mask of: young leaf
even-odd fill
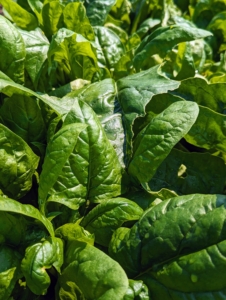
[[[58,282],[59,295],[65,294],[68,289],[72,292],[77,288],[86,300],[90,300],[94,299],[99,300],[122,300],[128,288],[128,279],[122,268],[113,260],[103,252],[92,246],[83,242],[77,241],[72,241],[66,250],[64,268]],[[58,296],[57,299],[65,299]]]
[[[144,211],[134,202],[124,198],[116,198],[114,199],[104,200],[97,206],[88,213],[82,220],[80,224],[82,226],[91,233],[94,233],[95,237],[95,242],[100,244],[104,246],[108,246],[112,235],[114,231],[121,226],[124,222],[134,220],[138,220]]]
[[[160,114],[153,118],[149,125],[146,126],[137,136],[134,142],[134,153],[128,169],[129,174],[138,179],[140,183],[148,182],[152,178],[161,162],[165,159],[175,145],[190,129],[196,120],[199,111],[197,103],[180,101],[172,104]]]
[[[0,167],[1,172],[0,175],[0,187],[5,194],[13,198],[19,199],[29,191],[32,185],[32,178],[35,171],[38,166],[39,157],[34,154],[31,149],[23,139],[14,133],[6,127],[0,123],[0,152],[1,156]]]
[[[63,244],[62,240],[58,238],[52,237],[52,238],[39,243],[35,244],[31,246],[26,249],[25,256],[22,261],[21,265],[21,269],[26,280],[26,283],[32,292],[37,295],[45,295],[50,284],[50,278],[46,270],[54,267],[60,274],[60,269],[63,262]]]

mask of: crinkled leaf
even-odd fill
[[[0,37],[1,51],[0,70],[3,72],[13,80],[19,83],[24,83],[24,72],[25,54],[26,56],[24,42],[18,30],[4,17],[0,15]]]
[[[48,183],[49,192],[50,196],[47,201],[52,201],[62,203],[73,209],[77,209],[79,204],[87,200],[97,203],[104,199],[120,195],[123,189],[121,185],[122,177],[122,170],[115,151],[108,140],[104,131],[96,115],[90,107],[82,101],[75,101],[74,105],[70,112],[66,116],[63,129],[74,123],[86,124],[87,128],[80,134],[76,145],[65,163],[63,168],[54,178],[59,175],[52,189]]]
[[[119,228],[124,222],[134,220],[138,220],[144,211],[134,202],[124,198],[116,198],[112,199],[104,200],[87,214],[82,220],[80,224],[87,230],[91,233],[94,233],[95,237],[95,242],[100,244],[104,246],[108,246],[112,235],[115,229]]]
[[[38,28],[38,22],[35,16],[23,8],[16,2],[15,2],[12,0],[0,0],[0,2],[10,15],[12,19],[16,24],[19,27],[26,30],[34,30],[37,26]]]
[[[23,139],[14,133],[6,127],[0,123],[0,152],[1,156],[0,167],[0,186],[3,192],[10,197],[19,199],[29,191],[32,185],[32,178],[35,171],[38,166],[39,157],[35,155],[31,149]]]
[[[26,280],[26,283],[32,292],[37,295],[45,295],[50,284],[50,278],[46,270],[51,268],[55,267],[59,274],[60,273],[60,269],[63,263],[63,243],[61,239],[54,237],[39,243],[35,244],[31,246],[26,249],[25,256],[22,261],[21,265],[21,269]]]
[[[96,299],[97,300],[122,300],[128,288],[128,280],[126,274],[120,266],[106,254],[98,249],[86,243],[77,241],[72,241],[66,250],[64,268],[58,282],[59,294],[64,290],[71,286],[76,286],[84,296],[85,299],[90,300]]]
[[[2,212],[6,212],[20,214],[24,216],[32,218],[42,223],[46,229],[47,229],[51,236],[54,236],[54,232],[53,227],[50,221],[41,214],[38,209],[37,210],[34,206],[26,204],[21,204],[20,202],[13,200],[9,198],[5,198],[1,196],[0,199],[0,211]]]
[[[105,20],[113,5],[115,4],[116,0],[85,0],[85,4],[84,2],[87,11],[87,15],[90,21],[92,26],[100,25],[100,26],[104,25]]]
[[[115,70],[114,69],[114,65],[119,61],[125,50],[123,45],[119,37],[110,29],[105,27],[97,26],[94,29],[96,37],[95,43],[97,54],[98,62],[102,65],[106,67],[111,71]]]
[[[153,118],[149,125],[146,126],[137,136],[134,142],[134,153],[131,162],[130,161],[128,172],[142,183],[147,182],[152,178],[161,162],[165,159],[175,145],[190,129],[196,120],[199,111],[198,106],[196,103],[181,101],[172,104],[160,114]]]
[[[52,188],[56,182],[58,177],[62,171],[77,142],[79,134],[86,128],[85,124],[77,124],[72,123],[62,128],[55,134],[47,145],[46,154],[42,168],[42,171],[40,175],[39,188],[39,203],[41,211],[44,213],[46,204],[46,200],[49,193]]]
[[[150,300],[149,293],[147,286],[140,280],[129,280],[129,287],[126,294],[123,299],[124,300]]]

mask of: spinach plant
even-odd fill
[[[114,0],[69,1],[65,0],[0,0],[4,14],[0,19],[0,154],[0,300],[66,299],[95,300],[201,300],[226,299],[226,282],[224,276],[226,269],[226,197],[225,192],[226,170],[226,105],[225,28],[226,0],[201,1],[159,0],[154,1]]]

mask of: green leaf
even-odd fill
[[[59,77],[60,81],[62,85],[77,78],[80,78],[92,81],[94,76],[99,70],[97,64],[97,59],[95,50],[90,41],[86,39],[81,35],[75,33],[69,29],[61,28],[54,36],[51,42],[48,54],[49,64],[50,68],[55,68],[55,63],[57,62]]]
[[[199,109],[196,103],[180,101],[172,104],[160,114],[153,118],[149,125],[146,126],[137,136],[134,142],[134,153],[128,169],[129,174],[138,179],[140,183],[148,182],[152,178],[161,162],[167,157],[171,150],[190,129],[194,123],[198,115]]]
[[[46,270],[54,267],[60,274],[60,269],[63,262],[63,244],[62,240],[54,237],[39,243],[35,244],[31,246],[26,249],[25,256],[22,261],[21,268],[26,280],[26,283],[32,292],[37,295],[45,295],[50,284],[50,278]]]
[[[31,142],[41,142],[39,143],[45,142],[46,131],[40,108],[38,105],[37,101],[29,97],[14,94],[11,98],[6,99],[0,109],[0,115],[4,124],[5,125],[16,134],[22,138],[26,142],[31,146]]]
[[[172,50],[173,47],[182,42],[186,42],[207,37],[212,35],[211,32],[193,27],[178,25],[173,25],[166,27],[161,27],[157,29],[150,35],[143,39],[139,47],[137,48],[133,62],[136,70],[140,70],[140,69],[147,61],[152,55],[157,54],[164,58],[168,51]]]
[[[38,166],[39,158],[33,153],[31,149],[24,140],[15,134],[6,127],[0,123],[0,152],[1,156],[0,167],[1,172],[0,173],[0,186],[3,192],[7,195],[11,197],[19,199],[29,191],[32,185],[32,178],[35,171]]]
[[[150,300],[149,293],[147,286],[140,280],[129,280],[129,287],[127,292],[123,299],[124,300]]]
[[[120,162],[123,167],[124,165],[124,154],[123,149],[125,136],[122,121],[121,109],[116,97],[117,95],[117,90],[116,85],[113,79],[107,79],[87,85],[83,88],[68,94],[60,100],[64,107],[69,111],[73,104],[77,99],[81,100],[87,103],[94,111],[97,115],[106,134],[109,140],[113,146],[118,156]]]
[[[225,28],[226,22],[226,11],[222,11],[224,12],[220,12],[216,15],[213,18],[209,24],[207,28],[209,30],[213,33],[216,38],[219,50],[219,52],[224,51],[226,50],[226,32]]]
[[[49,47],[49,43],[47,39],[40,28],[36,28],[35,30],[31,31],[27,31],[19,29],[19,31],[21,34],[25,44],[26,53],[25,64],[25,68],[31,80],[34,85],[35,91],[37,88],[38,84],[41,74],[42,68],[44,63],[47,59],[47,54]]]
[[[64,126],[62,130],[74,123],[80,123],[80,126],[87,124],[87,128],[80,134],[76,145],[70,154],[64,162],[64,164],[59,173],[54,172],[54,177],[55,183],[51,187],[49,183],[45,183],[50,195],[47,201],[52,201],[61,203],[73,209],[77,209],[79,205],[87,201],[98,203],[105,199],[117,196],[121,194],[124,187],[122,186],[122,169],[118,160],[116,153],[108,140],[102,127],[96,115],[90,107],[82,101],[75,101],[75,103],[71,110],[67,115],[64,122]],[[63,153],[65,153],[65,149],[64,147]]]
[[[19,27],[26,30],[34,30],[37,26],[38,28],[38,22],[35,16],[24,9],[17,3],[11,0],[0,0],[0,2],[10,15],[12,19],[16,24]]]
[[[76,241],[72,241],[66,251],[64,267],[62,274],[59,278],[58,285],[59,293],[56,294],[62,295],[71,289],[73,290],[78,289],[85,299],[90,300],[94,299],[99,300],[122,300],[128,288],[128,279],[122,268],[113,260],[103,252],[92,246],[83,242]],[[58,296],[57,299],[65,299]]]
[[[106,21],[107,16],[111,9],[114,4],[115,4],[116,0],[86,0],[85,2],[85,6],[87,11],[87,15],[89,19],[92,26],[97,26],[97,25],[101,26],[104,25],[105,19]]]
[[[49,192],[54,185],[64,166],[68,158],[72,152],[77,142],[78,137],[82,130],[86,128],[86,124],[73,124],[75,123],[65,126],[56,133],[52,138],[47,146],[45,159],[42,167],[42,171],[40,175],[39,188],[38,192],[39,194],[39,203],[40,209],[43,213],[45,212],[46,200]]]
[[[43,6],[43,2],[39,0],[27,0],[28,3],[30,7],[35,14],[40,24],[43,25],[42,14],[41,14]]]
[[[84,36],[86,39],[91,41],[95,39],[95,36],[94,31],[91,25],[87,16],[86,15],[86,11],[84,6],[83,3],[78,2],[74,2],[72,3],[68,3],[65,7],[63,12],[64,20],[64,25],[65,23],[67,29],[71,30]]]
[[[214,193],[222,194],[224,191],[226,176],[226,170],[224,161],[220,158],[207,153],[183,152],[176,149],[173,149],[167,158],[162,163],[149,183],[149,185],[152,191],[157,191],[162,188],[166,188],[174,190],[179,194],[203,193],[210,194],[216,194]],[[207,160],[209,164],[206,164]]]
[[[0,15],[0,37],[1,51],[0,70],[3,72],[13,80],[19,83],[24,83],[24,70],[25,54],[26,56],[25,50],[25,46],[22,38],[18,30],[4,17]]]
[[[95,237],[95,242],[104,246],[108,246],[112,235],[114,231],[118,228],[123,225],[124,222],[134,220],[138,220],[144,211],[135,203],[127,199],[123,198],[116,198],[112,199],[104,200],[87,214],[82,220],[80,224],[87,230],[91,233],[94,233]]]
[[[167,300],[179,298],[186,296],[185,300],[191,297],[194,299],[223,299],[226,295],[226,290],[225,281],[218,275],[225,272],[226,264],[225,265],[226,249],[226,242],[223,241],[215,245],[212,245],[204,249],[191,254],[181,256],[163,265],[155,266],[152,271],[147,272],[145,275],[140,277],[148,286],[151,292],[152,299],[162,299],[162,297]],[[217,278],[217,280],[213,279]]]
[[[3,300],[10,299],[10,296],[17,281],[19,279],[23,276],[20,269],[20,265],[21,257],[19,253],[13,249],[10,248],[6,246],[0,246],[0,300]]]
[[[226,149],[226,116],[222,114],[217,113],[206,107],[200,106],[200,113],[195,123],[191,129],[185,137],[188,142],[196,146],[207,149],[219,150],[225,153]]]
[[[119,37],[112,30],[105,27],[97,26],[94,29],[96,37],[95,44],[96,49],[97,53],[98,62],[103,66],[107,67],[111,72],[113,72],[115,64],[119,61],[125,50],[123,45]]]
[[[43,224],[50,234],[52,236],[54,236],[54,231],[51,222],[40,213],[39,210],[34,207],[34,206],[26,204],[22,204],[17,201],[13,200],[9,198],[5,198],[1,196],[0,199],[0,211],[3,212],[7,212],[11,213],[20,214],[24,216],[32,218],[36,220],[37,220]]]
[[[43,5],[42,12],[43,28],[45,33],[47,37],[51,40],[53,34],[54,35],[59,29],[63,28],[63,6],[58,2],[60,1],[52,1]]]
[[[197,251],[201,251],[208,252],[208,247],[215,245],[225,240],[226,231],[225,222],[225,201],[226,199],[224,195],[213,195],[191,194],[191,195],[176,197],[162,202],[146,211],[137,223],[129,231],[125,232],[123,239],[117,239],[117,234],[110,247],[110,253],[113,258],[120,263],[130,276],[133,276],[143,272],[157,268],[159,264],[163,266],[169,262],[173,262],[185,255],[193,255],[195,261],[195,256]],[[210,280],[212,280],[212,276],[208,275]],[[204,291],[202,286],[199,287]]]
[[[118,81],[117,80],[118,97],[122,110],[125,129],[126,135],[126,143],[127,165],[131,156],[132,146],[132,139],[133,135],[132,126],[136,118],[141,117],[145,115],[145,107],[150,101],[154,95],[159,94],[165,93],[169,90],[174,90],[179,86],[179,82],[174,81],[167,78],[163,76],[158,73],[158,66],[157,66],[133,75],[131,75],[123,78]]]

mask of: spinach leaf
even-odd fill
[[[197,104],[195,103],[181,101],[172,104],[165,110],[154,118],[152,120],[137,136],[134,142],[134,153],[128,169],[129,174],[138,179],[140,183],[148,182],[152,178],[161,162],[166,158],[170,151],[190,129],[194,123],[198,115],[199,110]]]

